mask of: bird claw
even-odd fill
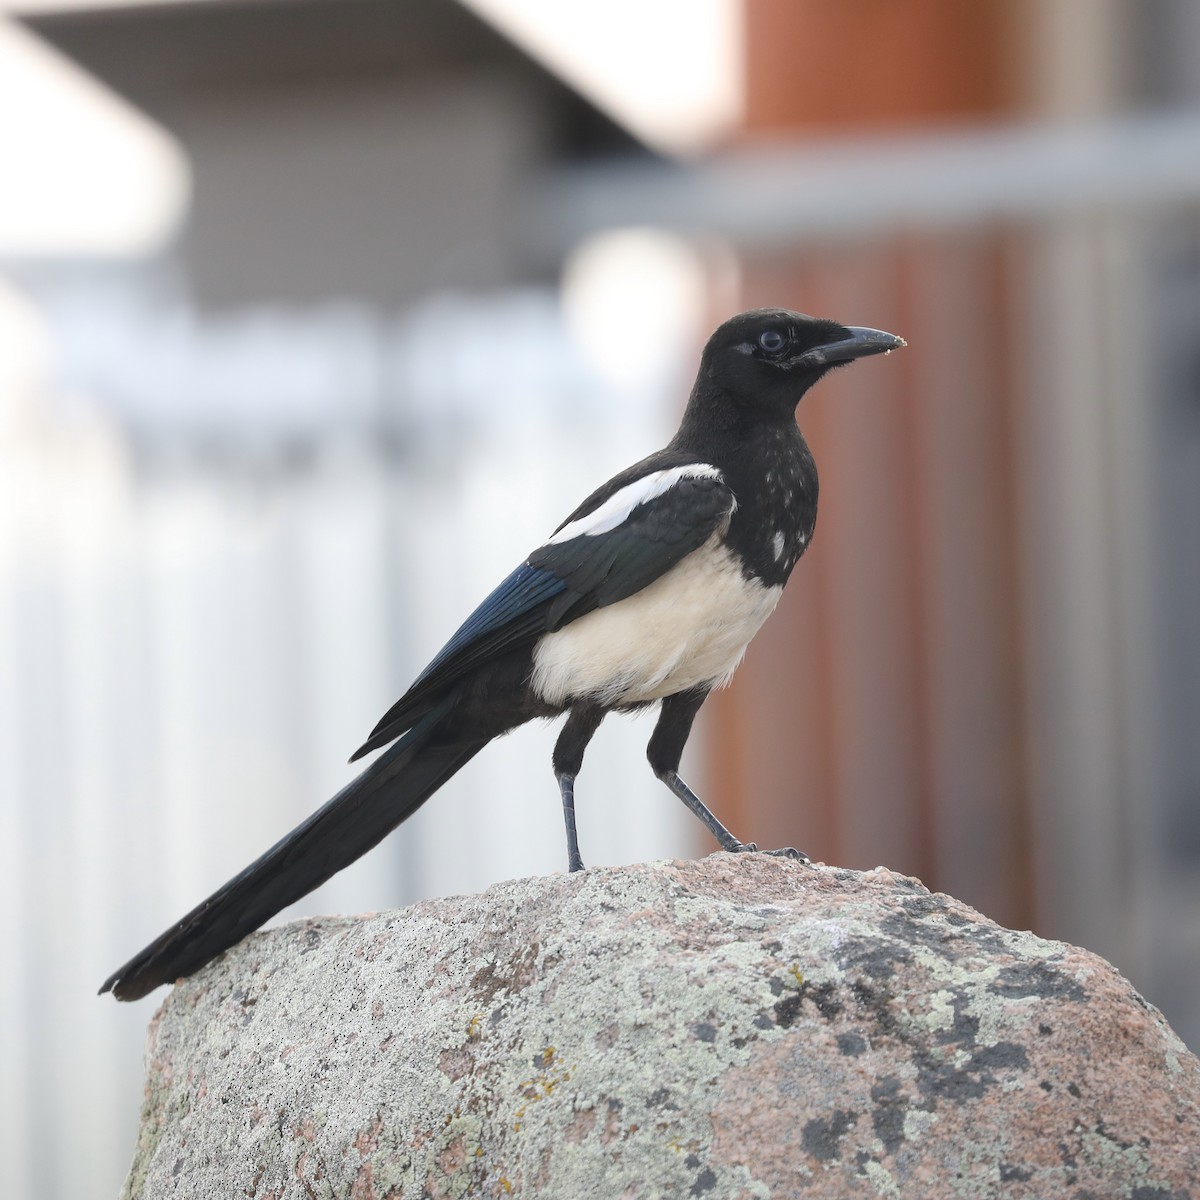
[[[804,863],[808,863],[812,860],[804,852],[792,847],[782,847],[765,853],[775,856],[783,857]]]

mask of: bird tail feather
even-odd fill
[[[389,749],[316,812],[110,976],[99,989],[125,1001],[141,998],[160,985],[190,975],[291,903],[305,895],[372,848],[488,743],[489,739],[439,738],[441,719],[454,707],[457,697],[452,695],[428,713]]]

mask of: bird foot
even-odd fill
[[[811,861],[808,855],[792,847],[784,847],[772,850],[760,851],[756,843],[740,843],[727,847],[728,852],[734,853],[759,852],[773,856],[782,857],[806,863]]]

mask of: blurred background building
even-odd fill
[[[736,308],[772,303],[901,332],[911,348],[828,380],[799,411],[823,474],[819,536],[731,689],[712,702],[690,750],[692,775],[738,834],[846,865],[909,871],[1002,922],[1085,945],[1115,961],[1195,1049],[1200,1042],[1200,8],[1186,0],[588,0],[180,0],[137,4],[12,0],[0,25],[0,1065],[0,1152],[14,1196],[112,1195],[134,1146],[148,1005],[120,1006],[92,996],[110,970],[349,779],[345,757],[476,601],[595,484],[670,435],[706,332]],[[296,908],[305,912],[369,910],[564,866],[546,729],[522,731],[479,758],[398,835]],[[643,766],[649,722],[612,721],[599,734],[580,785],[581,840],[589,864],[708,851],[698,828]]]

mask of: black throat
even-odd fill
[[[730,397],[705,395],[698,386],[670,449],[681,450],[717,467],[738,501],[725,541],[741,560],[744,573],[768,586],[782,586],[810,542],[815,527],[818,497],[818,476],[815,461],[795,421],[794,410],[743,406]]]

